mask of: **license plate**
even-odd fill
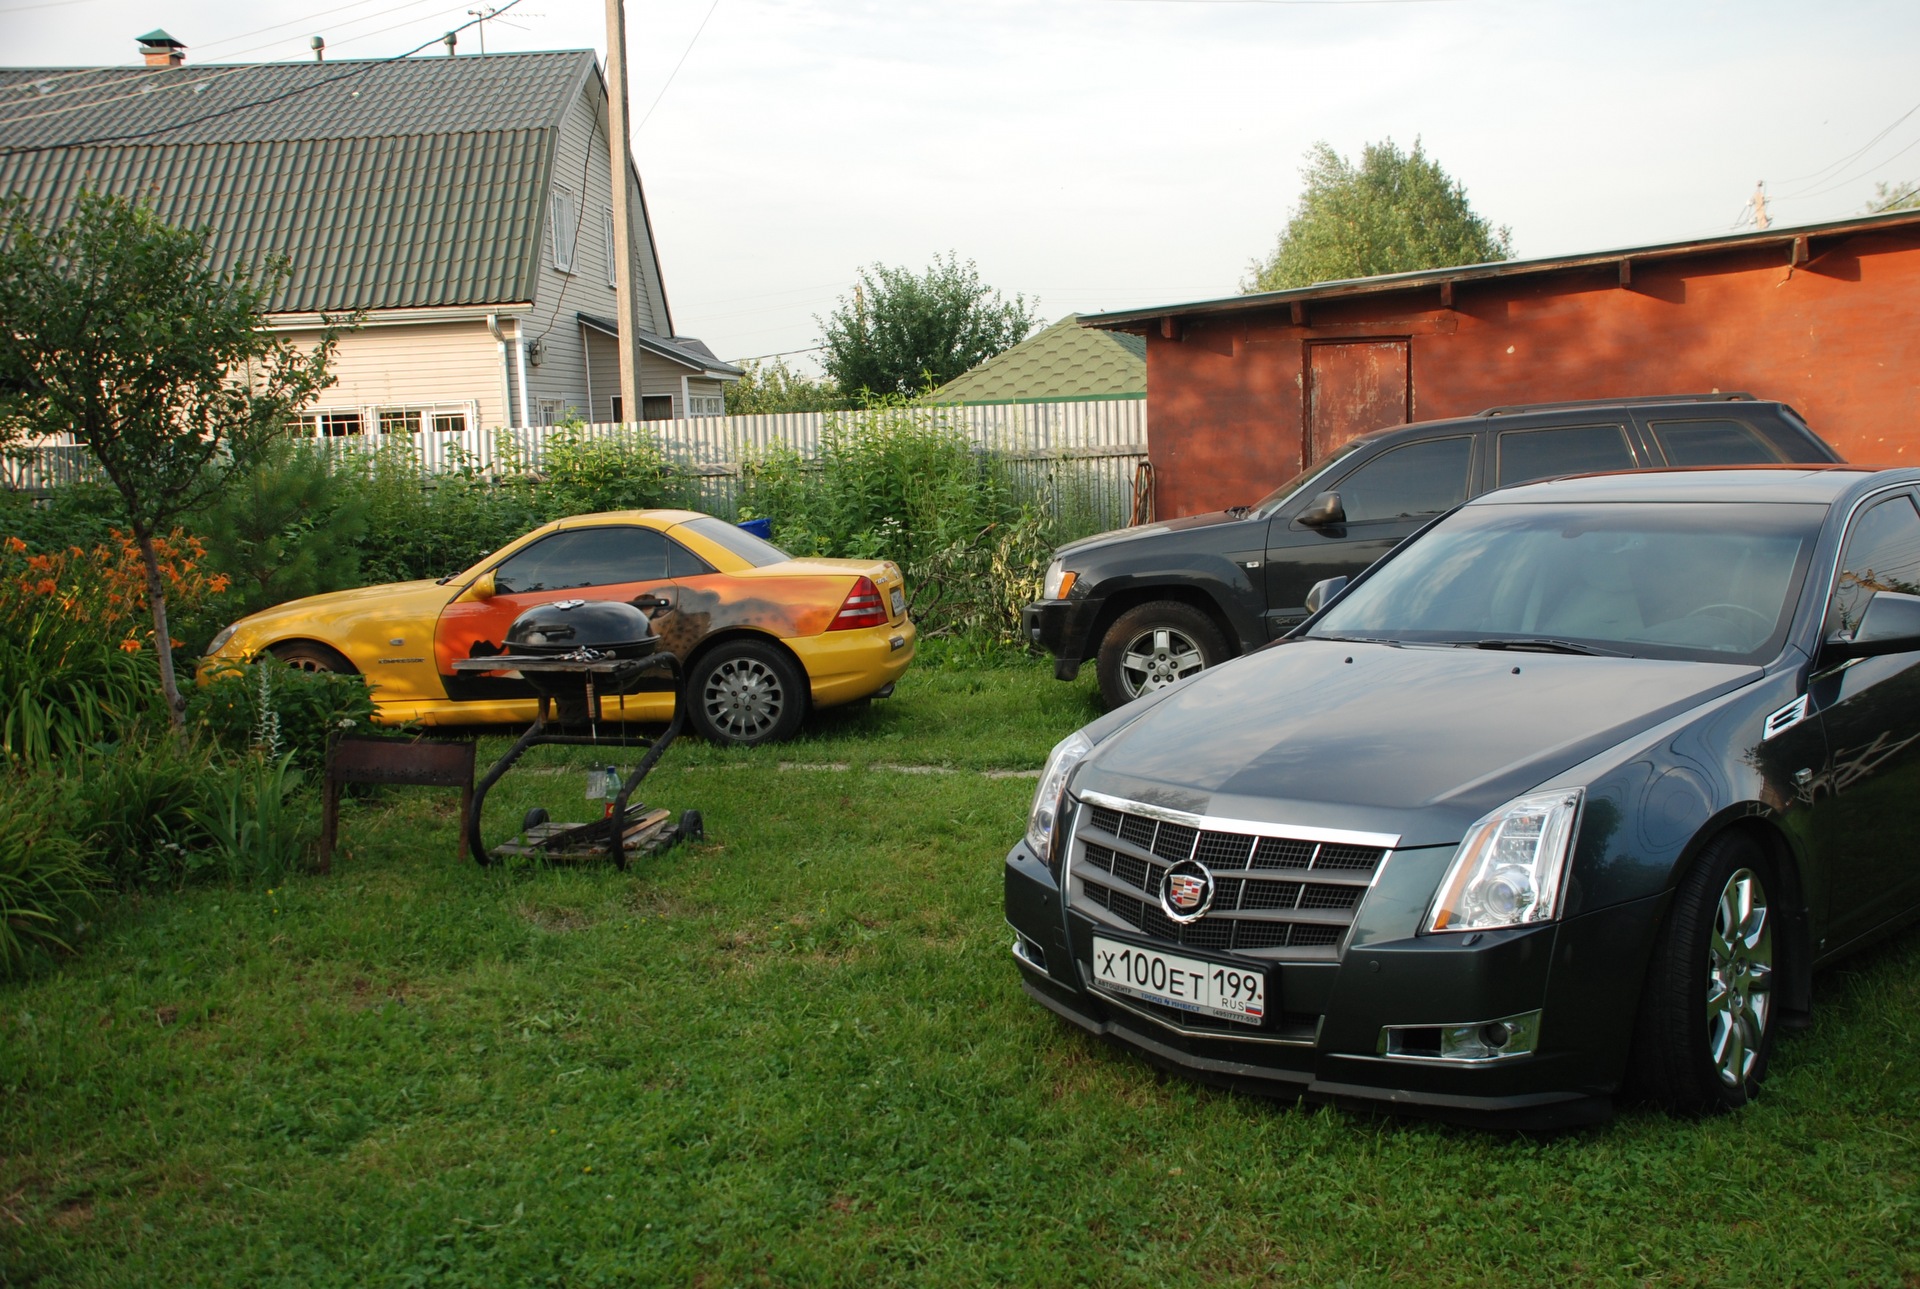
[[[891,607],[893,616],[897,618],[904,613],[905,607],[904,593],[902,587],[893,587],[891,591]]]
[[[1190,958],[1095,936],[1093,940],[1094,981],[1100,987],[1181,1010],[1253,1025],[1261,1025],[1265,1014],[1265,976],[1262,971]]]

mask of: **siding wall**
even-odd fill
[[[320,395],[313,410],[442,405],[472,405],[476,420],[472,428],[481,429],[507,424],[499,349],[483,321],[366,327],[341,336],[333,365],[337,381]],[[304,349],[318,342],[318,332],[289,332],[288,339]]]

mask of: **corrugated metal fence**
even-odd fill
[[[1017,490],[1062,518],[1067,514],[1102,528],[1129,522],[1136,468],[1147,459],[1147,403],[1142,399],[969,406],[937,406],[909,408],[903,414],[963,433],[982,453],[992,453],[1010,473]],[[410,437],[425,480],[464,469],[485,475],[540,471],[547,443],[562,434],[598,441],[645,437],[698,479],[705,508],[731,515],[742,462],[781,448],[810,460],[820,456],[823,438],[836,430],[855,433],[868,419],[903,415],[900,411],[803,413],[697,418],[670,421],[418,433]],[[63,436],[11,453],[0,465],[0,478],[8,488],[41,492],[91,476],[87,452]],[[375,434],[314,441],[330,452],[369,452],[391,444],[395,436]]]

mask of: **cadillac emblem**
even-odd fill
[[[1212,874],[1203,864],[1190,859],[1175,863],[1166,870],[1160,883],[1159,902],[1166,915],[1176,923],[1190,923],[1200,918],[1210,909],[1215,893],[1215,882]]]

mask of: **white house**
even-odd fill
[[[639,362],[643,407],[619,407],[619,311],[613,279],[612,173],[606,87],[592,50],[279,64],[187,65],[181,44],[159,30],[141,38],[146,67],[0,69],[0,191],[19,193],[58,216],[84,187],[141,198],[172,223],[211,228],[214,254],[228,264],[285,255],[292,271],[271,306],[270,325],[309,342],[327,317],[359,313],[362,325],[340,341],[336,384],[322,394],[308,421],[318,433],[430,432],[586,420],[665,419],[722,413],[725,385],[741,375],[697,340],[675,335],[638,173],[626,163],[642,330],[630,340]]]

